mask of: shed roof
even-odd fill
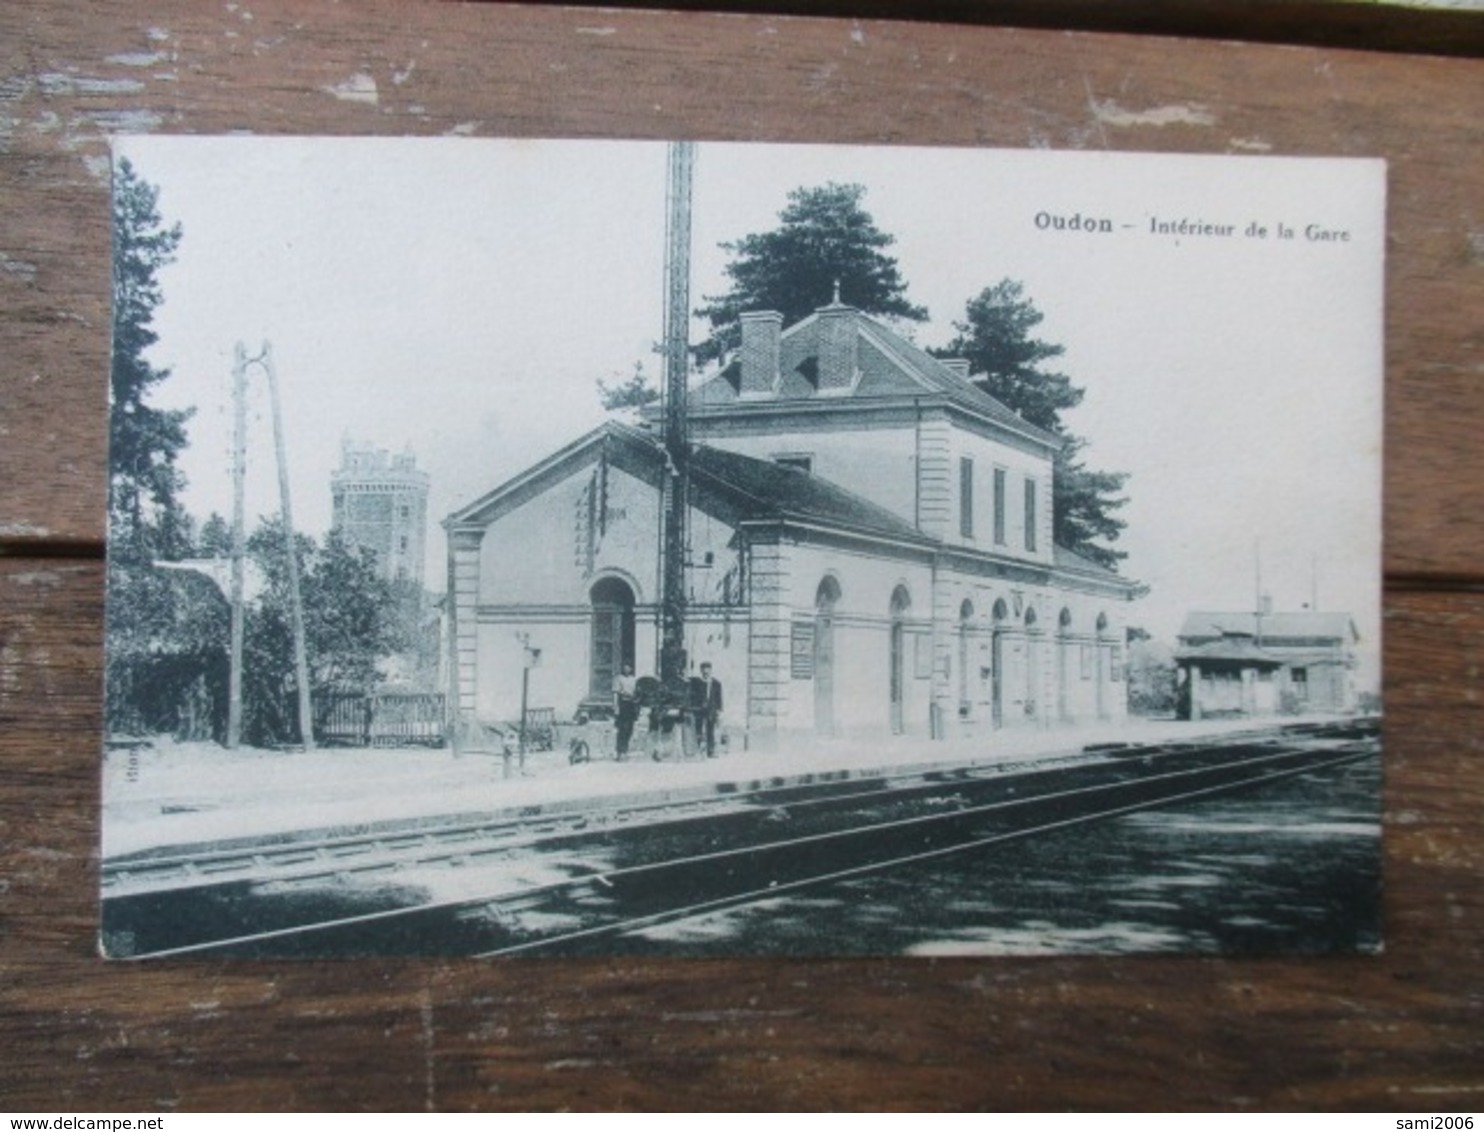
[[[1195,611],[1187,614],[1179,634],[1180,640],[1201,641],[1232,633],[1240,633],[1265,638],[1322,639],[1338,641],[1358,641],[1359,634],[1349,613],[1305,611],[1267,613]]]
[[[926,544],[936,542],[892,512],[856,494],[801,469],[699,444],[695,449],[690,472],[733,502],[747,521],[790,518]]]
[[[707,497],[724,506],[731,521],[792,520],[813,523],[859,533],[929,545],[936,542],[887,509],[830,482],[798,469],[703,445],[695,445],[690,467],[697,505],[705,507]],[[610,420],[527,471],[451,514],[444,525],[461,526],[485,524],[573,468],[596,460],[605,446],[616,446],[624,457],[657,479],[663,474],[667,456],[653,433]]]
[[[1224,661],[1258,667],[1280,668],[1288,661],[1259,647],[1250,636],[1240,634],[1225,637],[1207,644],[1180,650],[1175,657],[1178,661],[1197,660]]]
[[[1055,567],[1059,570],[1123,582],[1128,581],[1123,576],[1080,553],[1060,544],[1053,544],[1053,560]]]

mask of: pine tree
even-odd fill
[[[841,301],[871,315],[913,321],[925,321],[927,310],[910,303],[895,259],[884,252],[896,239],[880,230],[862,204],[866,189],[858,184],[830,183],[818,188],[798,188],[789,193],[787,206],[779,213],[780,227],[768,232],[752,234],[720,246],[734,257],[725,269],[733,287],[723,296],[707,296],[696,315],[708,319],[711,335],[693,350],[698,364],[722,359],[740,346],[740,314],[753,310],[776,310],[782,314],[785,327],[832,301],[837,284]]]
[[[1085,392],[1065,375],[1044,367],[1064,355],[1063,346],[1036,339],[1034,332],[1045,316],[1024,293],[1023,284],[1005,278],[968,301],[965,320],[954,324],[958,335],[940,352],[940,356],[968,359],[980,388],[1020,414],[1025,420],[1062,438],[1065,443],[1054,462],[1053,530],[1055,542],[1113,570],[1127,554],[1104,545],[1117,539],[1127,524],[1114,513],[1127,502],[1121,494],[1127,481],[1126,473],[1101,472],[1087,468],[1080,457],[1087,443],[1067,430],[1061,414],[1081,403]]]
[[[186,443],[185,426],[191,410],[161,410],[148,403],[150,393],[170,372],[152,366],[145,356],[158,337],[150,325],[162,298],[158,270],[172,262],[182,234],[179,224],[166,227],[158,209],[158,189],[140,177],[126,158],[117,165],[113,188],[113,347],[110,392],[109,504],[111,553],[120,559],[143,560],[178,557],[189,550],[186,518],[177,498],[184,481],[175,461]]]
[[[610,411],[638,408],[657,402],[661,396],[657,383],[652,382],[644,370],[642,362],[635,361],[632,375],[627,380],[619,381],[616,374],[612,384],[599,380],[597,384],[603,408]]]

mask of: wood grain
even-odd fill
[[[0,8],[0,553],[0,716],[0,1107],[48,1109],[903,1108],[1477,1108],[1484,1089],[1484,784],[1478,675],[1484,663],[1483,531],[1476,502],[1483,420],[1484,90],[1477,60],[888,22],[538,8],[265,2],[226,7],[162,0],[140,7],[17,0]],[[625,136],[1384,156],[1391,164],[1387,342],[1386,953],[1380,958],[1250,961],[1196,959],[241,963],[104,964],[95,954],[103,582],[100,554],[108,324],[106,137],[112,131],[214,132]],[[356,74],[376,82],[375,104],[338,99],[333,90]],[[1165,107],[1185,108],[1194,124],[1153,125]]]
[[[0,11],[5,129],[0,183],[7,229],[0,239],[0,355],[5,361],[4,445],[0,452],[0,538],[97,544],[101,534],[108,313],[106,135],[111,131],[436,134],[458,129],[479,134],[663,137],[1384,156],[1391,165],[1388,313],[1387,572],[1466,575],[1484,550],[1471,490],[1484,473],[1484,401],[1471,393],[1480,375],[1481,328],[1465,312],[1484,308],[1484,225],[1477,194],[1484,177],[1484,90],[1475,61],[1242,45],[937,26],[721,15],[447,6],[261,4],[213,12],[177,0],[141,10],[21,3]],[[333,90],[355,75],[369,76],[377,90],[375,104],[338,98]],[[1184,108],[1190,121],[1156,126],[1159,108]]]
[[[1071,30],[1318,46],[1322,47],[1477,57],[1484,52],[1484,21],[1477,10],[1350,0],[1203,0],[1199,3],[1171,3],[1166,0],[911,0],[864,0],[847,4],[811,3],[807,0],[618,0],[612,8],[716,10],[754,14],[838,15],[862,19],[891,19],[987,26]]]
[[[604,1108],[1401,1108],[1433,1110],[1475,1107],[1484,1084],[1484,891],[1484,731],[1477,676],[1484,663],[1484,594],[1391,594],[1386,611],[1386,954],[1305,960],[1137,959],[788,961],[411,961],[105,963],[95,957],[102,567],[95,563],[0,559],[0,1049],[0,1105],[24,1108]]]

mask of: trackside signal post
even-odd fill
[[[686,666],[685,644],[686,586],[685,582],[690,458],[686,413],[687,381],[689,369],[689,292],[692,182],[695,147],[691,142],[672,142],[668,147],[664,333],[664,445],[666,465],[662,502],[662,567],[659,678],[665,693],[677,705],[684,702]]]

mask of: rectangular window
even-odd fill
[[[973,479],[974,461],[968,457],[960,457],[960,533],[963,538],[972,538],[974,533],[973,524]]]
[[[1034,480],[1028,478],[1025,482],[1025,500],[1024,521],[1025,549],[1032,552],[1036,551],[1036,519],[1036,484]]]
[[[996,468],[994,472],[993,485],[993,518],[994,542],[998,545],[1003,545],[1006,540],[1006,473],[1004,469]]]

